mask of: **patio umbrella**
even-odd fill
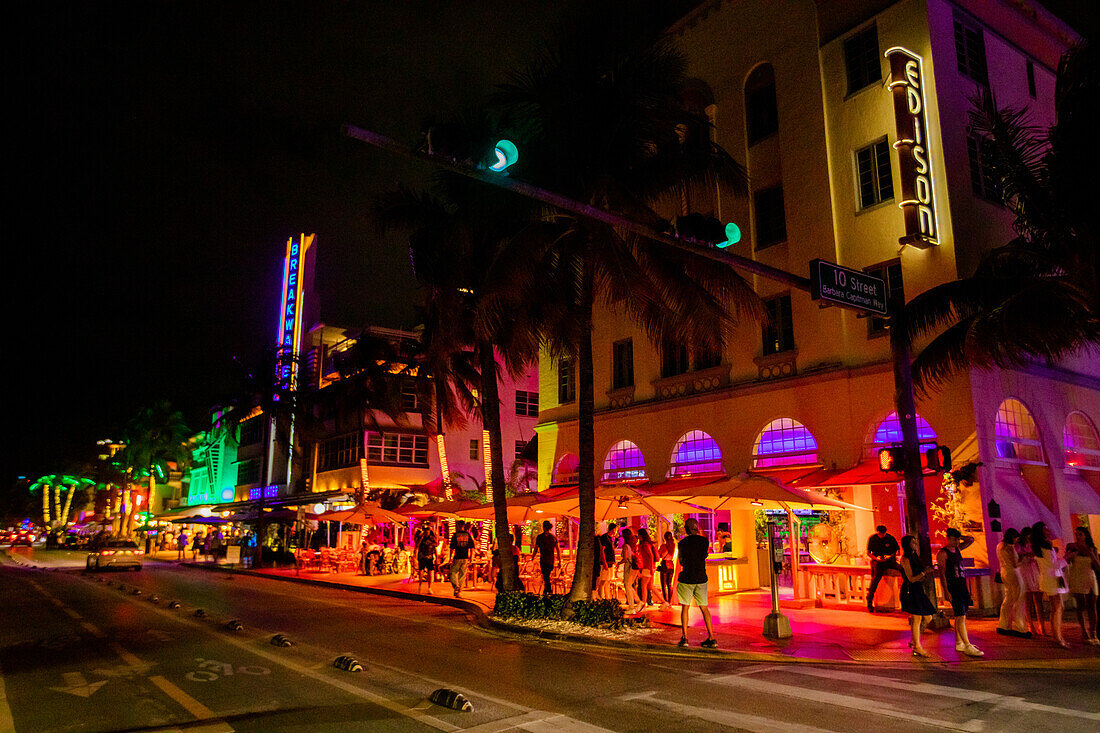
[[[544,508],[548,502],[542,497],[532,492],[511,497],[506,500],[508,521],[509,524],[521,524],[529,521],[546,519],[555,515]],[[496,515],[493,502],[488,502],[458,513],[460,517],[475,520],[494,520]]]
[[[479,502],[464,500],[444,500],[446,501],[430,502],[422,506],[411,504],[404,505],[395,512],[405,518],[400,521],[405,521],[410,517],[424,518],[429,517],[457,517],[459,512],[480,506]]]
[[[365,525],[374,525],[380,523],[403,523],[407,521],[408,517],[383,508],[377,504],[369,502],[351,509],[329,511],[315,516],[316,519],[326,521],[337,521],[345,523]]]
[[[634,516],[684,514],[694,514],[702,512],[711,512],[710,508],[701,508],[684,502],[678,497],[669,497],[661,496],[627,485],[605,485],[596,488],[595,509],[595,519],[599,521]],[[547,514],[560,514],[575,517],[579,516],[579,497],[573,496],[543,503],[538,506]]]
[[[836,499],[815,491],[787,486],[766,475],[749,473],[744,473],[732,478],[694,487],[683,491],[674,487],[667,488],[662,494],[660,484],[656,487],[658,495],[674,498],[689,504],[708,508],[712,511],[761,507],[786,510],[790,506],[832,508],[851,510],[864,510],[865,508]]]

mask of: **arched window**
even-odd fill
[[[770,64],[765,63],[758,66],[749,74],[745,86],[746,131],[748,144],[752,145],[778,131],[778,119],[774,70]]]
[[[1008,398],[1001,403],[996,414],[995,425],[996,457],[1000,459],[1015,462],[1045,465],[1046,463],[1037,426],[1030,412],[1023,403],[1013,398]]]
[[[554,485],[574,484],[578,483],[578,477],[579,459],[577,454],[565,453],[558,461],[555,467],[553,481]]]
[[[758,435],[753,447],[754,467],[759,468],[817,463],[817,452],[818,446],[814,437],[801,423],[789,418],[779,418],[769,423]]]
[[[877,427],[872,438],[868,451],[869,457],[876,457],[880,448],[903,442],[902,433],[899,419],[896,411],[889,414]],[[922,450],[926,447],[935,447],[937,439],[937,435],[928,422],[917,413],[916,418],[918,439]]]
[[[673,450],[669,476],[673,477],[704,473],[721,472],[722,468],[721,462],[722,456],[720,448],[710,435],[702,431],[693,430],[681,437]]]
[[[1096,428],[1086,415],[1080,412],[1073,412],[1068,415],[1063,432],[1063,444],[1066,466],[1075,468],[1084,469],[1100,470],[1100,442]]]
[[[630,441],[624,440],[616,443],[610,448],[605,458],[601,482],[612,483],[647,478],[644,458],[639,448]]]

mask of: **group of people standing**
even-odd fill
[[[617,598],[617,593],[612,587],[617,569],[621,569],[621,582],[624,590],[628,613],[642,613],[657,597],[662,608],[668,608],[672,592],[672,577],[677,546],[671,532],[665,532],[661,544],[657,546],[646,527],[634,530],[628,527],[620,528],[616,522],[608,521],[604,533],[595,536],[596,547],[593,570],[593,598]],[[660,591],[654,587],[655,576],[660,578]],[[621,535],[621,550],[615,551]]]
[[[1004,592],[997,633],[1026,637],[1047,635],[1043,607],[1049,603],[1051,633],[1056,644],[1068,649],[1063,633],[1063,615],[1066,595],[1073,594],[1078,618],[1086,644],[1100,645],[1097,635],[1098,602],[1098,577],[1100,573],[1100,560],[1091,532],[1085,527],[1075,528],[1073,541],[1060,550],[1058,541],[1043,521],[1021,530],[1007,529],[997,549]]]

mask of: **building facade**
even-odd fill
[[[805,277],[815,258],[878,275],[906,300],[936,285],[971,274],[983,252],[1012,240],[1011,215],[997,202],[987,166],[988,143],[967,129],[971,99],[985,87],[1001,106],[1027,106],[1036,125],[1053,123],[1055,73],[1060,55],[1076,38],[1071,30],[1037,4],[1026,0],[858,2],[732,0],[703,3],[670,30],[698,82],[693,101],[713,120],[715,140],[747,165],[751,195],[737,198],[718,190],[684,190],[681,213],[698,212],[738,223],[745,235],[730,251]],[[807,294],[754,275],[749,280],[765,302],[769,318],[763,327],[748,323],[720,355],[693,354],[676,344],[655,345],[622,313],[607,308],[594,315],[596,480],[669,479],[763,471],[795,485],[829,489],[872,512],[856,514],[848,533],[864,541],[878,522],[903,532],[905,504],[898,478],[874,466],[877,449],[900,440],[887,322],[809,299]],[[950,447],[955,465],[978,464],[973,482],[946,486],[941,473],[925,479],[927,500],[965,513],[964,525],[980,538],[970,553],[979,567],[988,564],[1001,529],[1045,520],[1064,539],[1079,522],[1100,520],[1100,455],[1096,427],[1100,414],[1100,352],[1028,369],[961,372],[939,390],[917,398],[921,441]],[[577,408],[572,363],[540,360],[539,487],[576,480]],[[756,553],[750,520],[733,512],[734,554]],[[932,545],[947,522],[934,512]]]

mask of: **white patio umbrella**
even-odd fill
[[[672,486],[662,493],[660,485],[656,487],[656,494],[715,511],[720,510],[756,508],[766,508],[787,510],[792,507],[831,508],[849,510],[866,510],[866,508],[851,504],[825,495],[819,492],[788,486],[764,474],[743,473],[729,479],[694,487],[681,491]]]
[[[530,521],[547,519],[557,514],[546,509],[548,502],[536,494],[522,494],[506,499],[508,524],[521,524]],[[476,520],[495,520],[495,510],[493,502],[487,502],[471,508],[456,512],[459,517]]]
[[[693,514],[713,511],[708,508],[703,508],[686,503],[679,498],[661,496],[627,485],[605,485],[596,488],[595,509],[595,519],[599,521],[634,516],[682,514]],[[542,511],[548,514],[559,514],[574,517],[579,517],[579,497],[573,496],[540,504]]]

